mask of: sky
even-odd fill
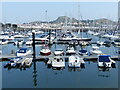
[[[73,17],[77,19],[79,18],[79,14],[82,15],[83,19],[92,19],[107,18],[111,20],[117,21],[118,15],[118,3],[116,2],[2,2],[2,15],[1,13],[2,20],[0,20],[4,23],[27,23],[33,21],[44,21],[46,20],[46,15],[45,11],[47,10],[47,17],[50,19],[47,19],[49,21],[57,19],[57,17],[62,16],[66,16]],[[77,7],[80,6],[80,8]]]

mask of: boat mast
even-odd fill
[[[83,19],[83,18],[81,14],[80,13],[80,3],[78,6],[78,15],[79,19],[78,17],[79,21],[79,33],[80,31],[80,17],[81,19],[83,25]],[[83,38],[83,27],[84,27],[82,24],[81,29],[82,29],[81,34],[81,38]]]
[[[46,15],[46,26],[45,33],[47,31],[47,27],[48,23],[47,18],[47,10],[45,11]],[[45,39],[45,48],[46,46],[46,37]]]

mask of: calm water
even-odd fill
[[[101,71],[97,66],[97,62],[87,61],[85,63],[85,68],[75,68],[77,69],[72,68],[68,68],[68,62],[66,62],[66,64],[65,69],[61,70],[54,70],[51,68],[47,68],[47,64],[43,63],[45,62],[36,61],[38,62],[33,62],[31,67],[30,68],[26,68],[26,70],[22,70],[13,68],[9,70],[6,67],[5,69],[2,65],[2,84],[3,88],[117,88],[118,86],[118,67],[119,61],[116,61],[116,68],[110,68],[109,70]],[[108,54],[112,56],[114,56],[119,55],[115,52],[118,50],[118,47],[114,47],[113,45],[110,47],[100,46],[100,50],[106,54]],[[11,44],[10,44],[2,47],[3,55],[8,55],[12,53],[14,53],[20,48]],[[60,47],[64,49],[65,50],[67,46],[68,45],[53,45],[51,48],[52,51],[54,51],[56,47]],[[84,33],[84,36],[89,36],[93,38],[92,40],[95,41],[99,41],[97,40],[104,41],[104,39],[101,39],[96,36],[91,36]],[[36,53],[38,56],[41,49],[41,45],[36,45]],[[91,46],[87,46],[83,48],[85,48],[89,51],[91,50]],[[76,50],[78,51],[81,47],[80,46],[76,46]],[[9,61],[5,61],[1,63],[4,65]],[[29,48],[32,50],[32,49],[30,46]],[[23,47],[26,47],[24,44]]]

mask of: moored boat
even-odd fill
[[[98,58],[98,67],[102,67],[106,68],[115,67],[115,61],[112,60],[110,56],[111,55],[100,55]]]
[[[19,56],[26,56],[32,53],[32,51],[27,48],[20,48],[19,51],[16,52],[16,55]]]
[[[88,54],[87,50],[81,49],[83,50],[79,50],[79,54],[83,56],[89,55]]]
[[[66,55],[71,55],[76,54],[76,50],[75,52],[74,47],[68,47],[66,51]]]
[[[40,54],[43,55],[47,56],[51,54],[51,49],[50,51],[49,47],[45,46],[41,49]]]
[[[53,57],[52,63],[52,67],[55,68],[64,68],[65,66],[65,60],[64,59],[59,57],[55,57],[54,59]]]
[[[75,68],[79,67],[78,68],[82,66],[83,68],[84,64],[84,61],[79,58],[81,57],[77,56],[71,56],[69,57],[68,66],[71,67],[77,67]]]
[[[99,47],[95,46],[93,46],[91,52],[90,50],[91,54],[95,54],[98,55],[102,54],[102,51],[99,50]]]
[[[64,53],[63,49],[59,48],[54,51],[54,55],[64,55]]]

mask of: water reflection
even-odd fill
[[[69,73],[70,72],[75,71],[73,72],[77,71],[80,72],[81,70],[81,68],[68,68]]]
[[[38,86],[37,85],[37,72],[36,65],[36,61],[34,61],[33,64],[33,75],[34,87]]]
[[[106,77],[106,78],[110,77],[110,72],[111,68],[98,68],[98,77]]]

